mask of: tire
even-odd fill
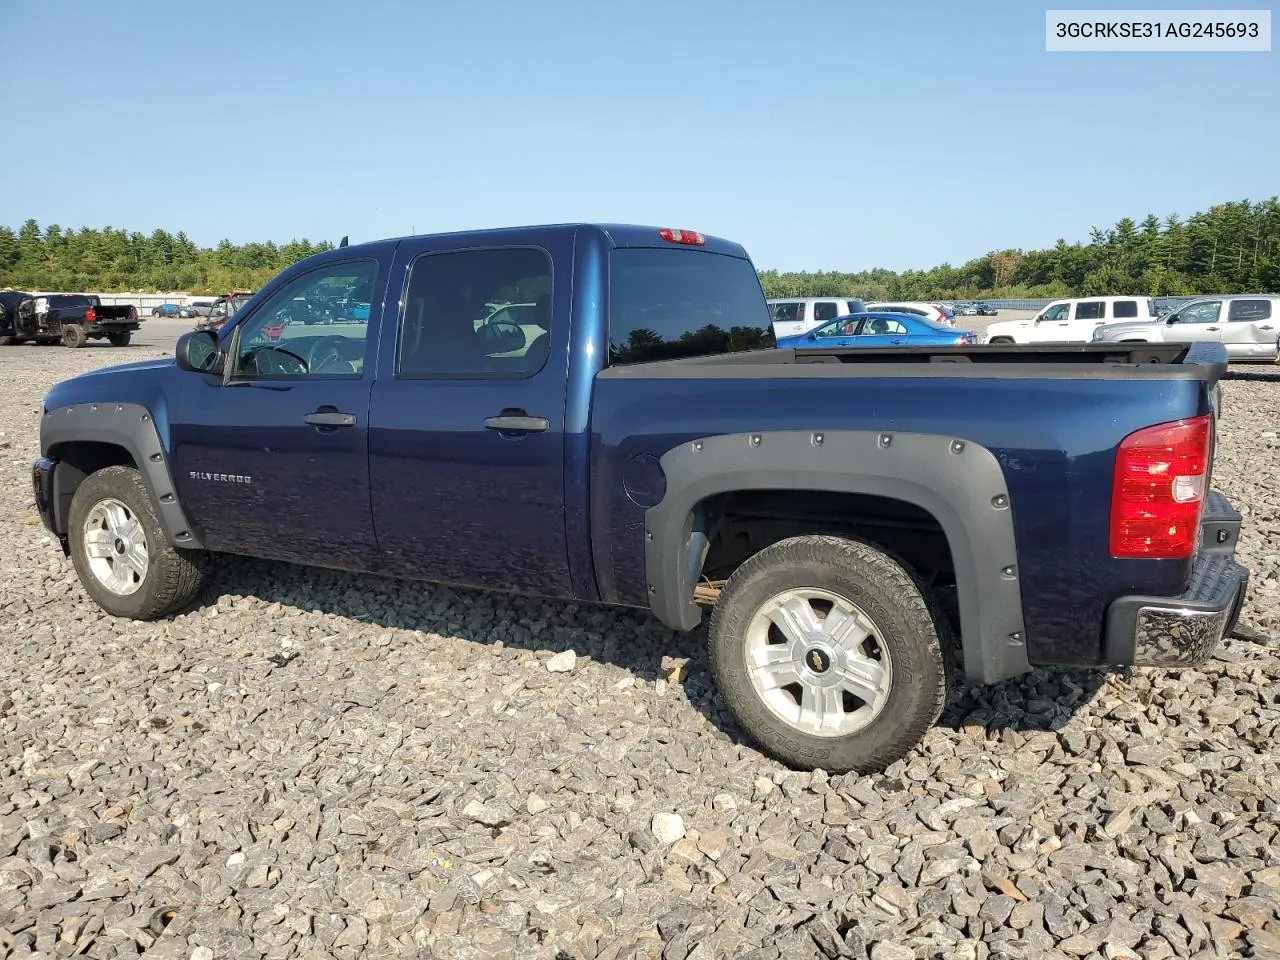
[[[1016,342],[1010,337],[999,336],[1001,337],[995,337],[990,340],[990,344],[1012,344]]]
[[[113,616],[145,621],[159,619],[190,605],[203,587],[207,568],[206,553],[177,549],[168,543],[154,511],[145,484],[133,466],[110,466],[94,472],[79,485],[72,499],[68,519],[68,536],[73,564],[85,590],[98,606]],[[103,530],[98,538],[101,549],[109,551],[110,560],[102,556],[96,565],[89,555],[89,528]],[[131,532],[135,546],[141,533],[144,560],[142,574],[138,576],[138,554],[127,547]],[[111,572],[120,569],[129,574],[117,587],[109,584]]]
[[[81,348],[86,345],[88,338],[86,333],[83,327],[77,324],[69,324],[63,326],[62,333],[62,341],[63,345],[69,348]]]
[[[0,336],[0,347],[8,347],[17,345],[21,343],[21,339],[10,335],[3,336]]]
[[[117,347],[123,347],[128,346],[131,340],[131,331],[125,331],[123,332],[108,333],[107,337],[112,346]]]
[[[880,771],[909,752],[938,718],[946,702],[947,674],[945,652],[951,632],[943,614],[908,568],[875,546],[852,538],[812,535],[789,538],[765,548],[744,562],[727,581],[713,609],[708,640],[712,674],[722,697],[746,732],[771,756],[795,768],[867,774]],[[766,613],[769,606],[783,620],[777,601],[789,597],[788,606],[802,604],[815,624],[826,623],[817,615],[833,601],[858,615],[854,628],[872,628],[868,636],[844,648],[837,641],[824,648],[826,634],[791,632],[799,641],[791,643]],[[827,714],[844,728],[819,731],[805,724],[794,690],[802,688],[809,703],[816,703],[813,691],[828,690]],[[863,677],[881,675],[878,696],[860,701],[836,678],[842,662],[861,668]],[[753,678],[764,649],[780,650],[768,658],[778,669],[771,691],[761,690]],[[816,609],[800,592],[825,596]],[[791,674],[800,682],[784,683]]]

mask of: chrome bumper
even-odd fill
[[[1233,631],[1246,598],[1250,571],[1234,559],[1241,515],[1216,490],[1209,498],[1202,524],[1201,548],[1196,557],[1187,590],[1178,597],[1125,596],[1113,602],[1108,611],[1104,647],[1107,662],[1115,664],[1177,668],[1195,666],[1207,661],[1223,638]]]

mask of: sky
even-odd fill
[[[573,221],[630,222],[698,230],[742,243],[761,270],[925,269],[1009,247],[1031,249],[1078,241],[1123,217],[1188,215],[1222,201],[1264,199],[1280,192],[1280,45],[1264,53],[1046,53],[1045,5],[1020,2],[859,3],[848,0],[646,0],[642,3],[492,0],[225,0],[201,5],[154,0],[0,0],[0,36],[53,58],[57,69],[5,70],[0,85],[0,222],[15,228],[30,216],[47,225],[183,230],[197,243],[377,238],[448,230]]]

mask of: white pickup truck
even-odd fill
[[[1143,296],[1104,296],[1096,297],[1063,299],[1051,302],[1031,319],[995,322],[988,326],[983,338],[984,343],[1004,343],[1089,342],[1096,328],[1105,324],[1127,321],[1157,321],[1155,306],[1150,298]]]
[[[823,297],[772,298],[767,301],[775,337],[779,339],[805,333],[836,317],[865,311],[865,306],[862,300],[855,298]]]

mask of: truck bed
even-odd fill
[[[814,365],[858,365],[857,376],[939,376],[937,369],[911,371],[905,365],[951,364],[962,369],[948,370],[945,376],[1080,377],[1082,365],[1090,368],[1085,376],[1131,376],[1207,378],[1213,384],[1227,371],[1226,351],[1219,343],[1099,343],[1079,344],[998,344],[990,345],[834,348],[825,350],[770,349],[655,362],[606,369],[599,376],[610,379],[734,376],[790,376],[779,368]],[[745,372],[743,366],[760,367],[759,371]],[[1007,369],[997,372],[990,368],[998,363]]]

